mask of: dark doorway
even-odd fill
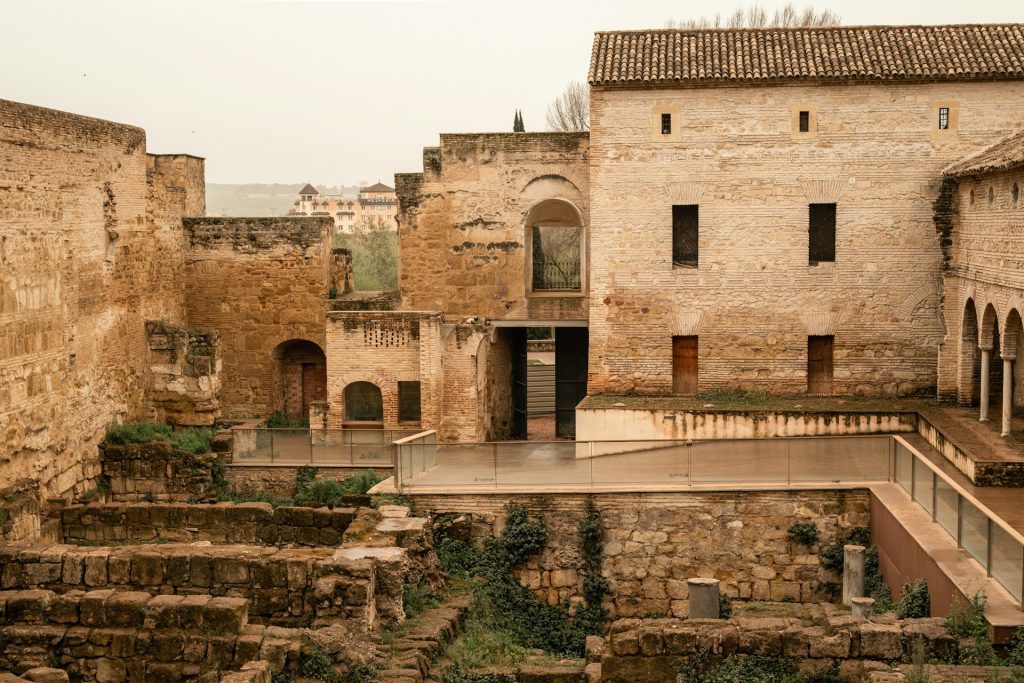
[[[278,345],[273,353],[275,395],[274,400],[274,410],[283,414],[286,419],[293,422],[308,420],[310,403],[316,401],[326,401],[327,395],[326,387],[327,383],[326,362],[325,354],[317,344],[307,340],[292,340]]]
[[[674,336],[672,340],[673,344],[673,394],[690,395],[697,393],[698,365],[698,336]]]
[[[587,393],[588,349],[588,329],[581,327],[556,328],[555,341],[556,410],[556,437],[575,438],[576,429],[575,412],[576,407]]]
[[[833,354],[834,336],[808,336],[808,363],[807,367],[808,387],[808,393],[814,395],[831,395],[833,390]]]
[[[511,328],[507,330],[507,337],[509,342],[512,360],[512,420],[510,437],[515,440],[525,440],[527,436],[528,412],[527,328]]]
[[[343,391],[345,412],[344,419],[346,423],[354,422],[378,424],[383,424],[383,404],[381,390],[375,385],[369,382],[357,381],[347,385]]]

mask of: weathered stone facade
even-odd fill
[[[590,198],[587,133],[517,133],[513,134],[441,134],[440,146],[424,149],[423,173],[395,175],[399,202],[399,282],[404,310],[438,310],[451,317],[480,316],[501,319],[586,320],[586,280],[580,293],[529,292],[528,223],[532,210],[547,201],[568,204],[582,222],[584,265],[586,261],[586,229],[589,224]]]
[[[275,368],[275,351],[283,344],[298,340],[311,342],[324,349],[328,290],[330,285],[332,220],[328,218],[189,218],[184,221],[187,243],[184,270],[188,324],[217,331],[222,345],[223,366],[221,399],[224,418],[262,417],[284,407],[275,403],[275,392],[283,398],[281,368]]]
[[[672,336],[699,336],[698,390],[733,385],[794,394],[806,391],[808,335],[835,335],[834,392],[901,395],[932,392],[936,384],[936,348],[946,333],[940,311],[942,256],[932,218],[932,202],[939,193],[942,167],[1020,128],[1024,83],[1011,81],[995,83],[843,84],[644,87],[593,86],[591,90],[591,149],[590,392],[670,393],[672,386]],[[836,262],[808,265],[808,204],[837,204]],[[672,267],[672,205],[699,206],[699,267]],[[817,125],[809,134],[793,133],[795,110],[812,111]],[[936,130],[939,105],[959,111],[949,130]],[[661,113],[675,114],[676,126],[668,136],[658,129]]]
[[[182,281],[181,215],[204,214],[203,159],[180,155],[146,155],[144,131],[138,128],[0,100],[0,278],[0,429],[8,461],[0,475],[0,485],[25,477],[36,479],[47,494],[56,495],[86,488],[99,472],[96,448],[111,421],[143,416],[146,407],[147,359],[146,320],[185,321]]]
[[[151,375],[150,386],[150,401],[154,418],[158,421],[181,426],[212,426],[220,412],[220,381],[221,359],[219,338],[216,333],[174,326],[159,322],[147,321],[146,326]]]

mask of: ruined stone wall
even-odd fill
[[[220,374],[222,363],[219,337],[213,332],[186,328],[148,320],[146,327],[150,369],[150,401],[152,417],[157,421],[179,426],[212,426],[220,412],[219,392],[221,387]]]
[[[587,319],[586,299],[580,294],[527,296],[528,269],[525,258],[527,233],[524,223],[530,210],[544,199],[560,199],[570,203],[582,214],[584,225],[589,223],[588,137],[586,133],[442,134],[440,147],[424,150],[424,173],[396,175],[396,187],[399,203],[399,282],[404,310],[440,310],[447,316],[480,316],[515,319]]]
[[[436,429],[441,409],[439,394],[441,383],[440,345],[441,329],[440,315],[435,313],[395,312],[336,311],[330,313],[327,320],[328,392],[328,426],[332,429],[340,428],[348,418],[345,412],[345,388],[353,382],[368,382],[380,388],[383,405],[383,425],[385,429],[421,426],[425,429]],[[399,423],[398,385],[399,381],[419,381],[421,386],[421,422]]]
[[[671,493],[659,494],[596,494],[592,498],[602,520],[604,549],[602,573],[609,580],[610,592],[607,605],[613,618],[657,615],[682,616],[688,613],[688,578],[703,576],[720,579],[722,593],[740,600],[813,602],[827,598],[826,583],[838,579],[820,566],[819,549],[858,526],[869,525],[869,496],[866,490]],[[582,594],[582,559],[577,525],[585,515],[585,495],[566,494],[526,496],[413,495],[418,511],[433,514],[446,512],[470,515],[477,540],[499,534],[504,525],[504,507],[509,501],[524,504],[534,518],[543,519],[548,528],[548,542],[543,552],[518,571],[521,582],[554,604]],[[795,522],[814,522],[819,529],[819,543],[813,547],[801,546],[788,537],[787,530]]]
[[[216,330],[221,340],[223,363],[221,400],[223,417],[231,420],[266,416],[282,406],[274,406],[275,383],[274,353],[279,344],[293,340],[308,340],[324,348],[327,296],[330,285],[332,221],[329,217],[281,217],[273,218],[190,218],[185,221],[187,249],[183,276],[189,325]]]
[[[234,597],[155,595],[143,591],[73,590],[60,594],[47,590],[18,590],[3,592],[3,610],[0,614],[0,634],[8,645],[0,658],[0,670],[19,671],[55,664],[75,681],[102,682],[134,680],[179,681],[219,680],[218,674],[245,668],[247,663],[260,657],[276,662],[278,668],[297,667],[302,631],[280,628],[270,629],[248,624],[248,611],[245,599]],[[260,679],[244,677],[223,680],[255,681]],[[61,680],[31,676],[30,681]]]
[[[126,504],[112,503],[68,506],[60,511],[62,531],[65,542],[73,544],[100,543],[192,542],[199,541],[269,545],[324,546],[337,547],[355,514],[355,508],[338,508],[334,509],[285,506],[274,508],[269,503],[252,503],[204,505],[157,503],[140,503]]]
[[[212,484],[211,463],[219,457],[213,453],[195,454],[173,448],[170,443],[153,442],[138,444],[113,444],[105,443],[100,446],[101,471],[103,478],[109,485],[110,493],[114,500],[125,501],[157,500],[166,501],[184,501],[208,495]]]
[[[908,394],[935,390],[937,346],[946,333],[940,313],[942,255],[933,220],[932,203],[939,191],[942,167],[996,141],[1023,124],[1024,84],[1017,82],[993,83],[707,87],[691,89],[593,89],[591,96],[591,147],[590,392],[670,393],[672,382],[672,335],[699,336],[699,390],[735,384],[780,393],[806,391],[807,335],[835,335],[835,393]],[[808,203],[837,203],[836,262],[810,266],[808,258]],[[699,267],[672,268],[672,205],[699,205]],[[794,132],[795,113],[811,110],[816,124],[807,135]],[[952,129],[937,131],[938,106],[953,108]],[[673,134],[660,135],[660,113],[673,113]]]
[[[185,156],[147,156],[144,131],[138,128],[0,100],[0,290],[0,433],[8,460],[0,477],[0,486],[25,477],[36,479],[48,496],[86,489],[100,472],[96,448],[110,423],[144,416],[148,368],[145,320],[184,321],[181,215],[204,212],[203,160]]]
[[[943,280],[944,315],[947,333],[940,351],[940,395],[970,403],[973,393],[976,400],[978,386],[971,387],[971,367],[978,355],[977,344],[984,341],[978,333],[964,330],[973,327],[964,321],[967,301],[973,302],[979,327],[984,322],[986,310],[991,305],[1001,335],[1010,325],[1011,310],[1024,316],[1024,251],[1020,248],[1024,235],[1024,170],[1014,170],[961,179],[953,189],[953,228],[950,236],[949,261]],[[1004,354],[1012,359],[1024,359],[1024,334],[1018,334],[992,348],[991,363],[1001,363]],[[1015,362],[1014,406],[1024,406],[1024,362]]]

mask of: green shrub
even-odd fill
[[[120,425],[113,425],[108,428],[106,435],[106,443],[122,445],[124,444],[160,442],[170,442],[173,430],[170,425],[160,423],[144,422],[131,422]]]
[[[986,666],[997,664],[998,659],[989,637],[987,621],[985,617],[985,610],[987,606],[987,596],[981,592],[977,592],[966,601],[958,600],[946,617],[946,626],[950,634],[962,640],[959,655],[959,663]]]
[[[296,494],[305,492],[316,479],[319,471],[317,467],[308,465],[303,465],[296,468],[295,485]]]
[[[732,603],[729,597],[723,594],[719,594],[719,617],[722,619],[730,619],[733,613]]]
[[[870,531],[863,527],[854,527],[844,536],[839,536],[830,544],[820,551],[821,567],[840,575],[843,573],[844,551],[844,546],[849,544],[858,545],[868,545],[870,541]]]
[[[213,435],[211,429],[191,428],[173,432],[170,438],[170,441],[174,447],[180,450],[194,454],[207,453],[211,451],[211,447]]]
[[[789,527],[788,532],[789,537],[794,541],[800,544],[809,546],[817,543],[819,537],[819,533],[816,524],[808,522],[802,523],[795,523]]]
[[[877,547],[871,546],[865,552],[865,595],[875,600],[873,611],[880,614],[896,610],[896,606],[892,599],[892,593],[881,572]]]
[[[369,489],[381,481],[380,477],[374,470],[367,470],[352,475],[340,482],[335,479],[318,479],[306,482],[305,478],[309,473],[305,473],[302,488],[297,491],[293,500],[296,505],[321,505],[333,507],[342,503],[342,497],[350,495],[365,495]]]
[[[926,579],[920,578],[913,584],[906,583],[902,586],[900,599],[896,607],[897,614],[901,619],[929,617],[930,613],[930,599]]]
[[[308,419],[303,418],[298,420],[292,420],[286,417],[284,413],[280,411],[274,411],[265,423],[266,428],[283,429],[301,429],[309,427]]]
[[[416,616],[428,609],[438,606],[441,602],[439,596],[435,593],[426,588],[409,584],[403,584],[403,609],[407,618],[411,618]]]

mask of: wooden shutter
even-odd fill
[[[695,394],[697,390],[698,362],[698,336],[677,336],[672,338],[673,344],[673,394]]]
[[[833,336],[808,336],[808,393],[818,395],[832,395],[833,367]]]

